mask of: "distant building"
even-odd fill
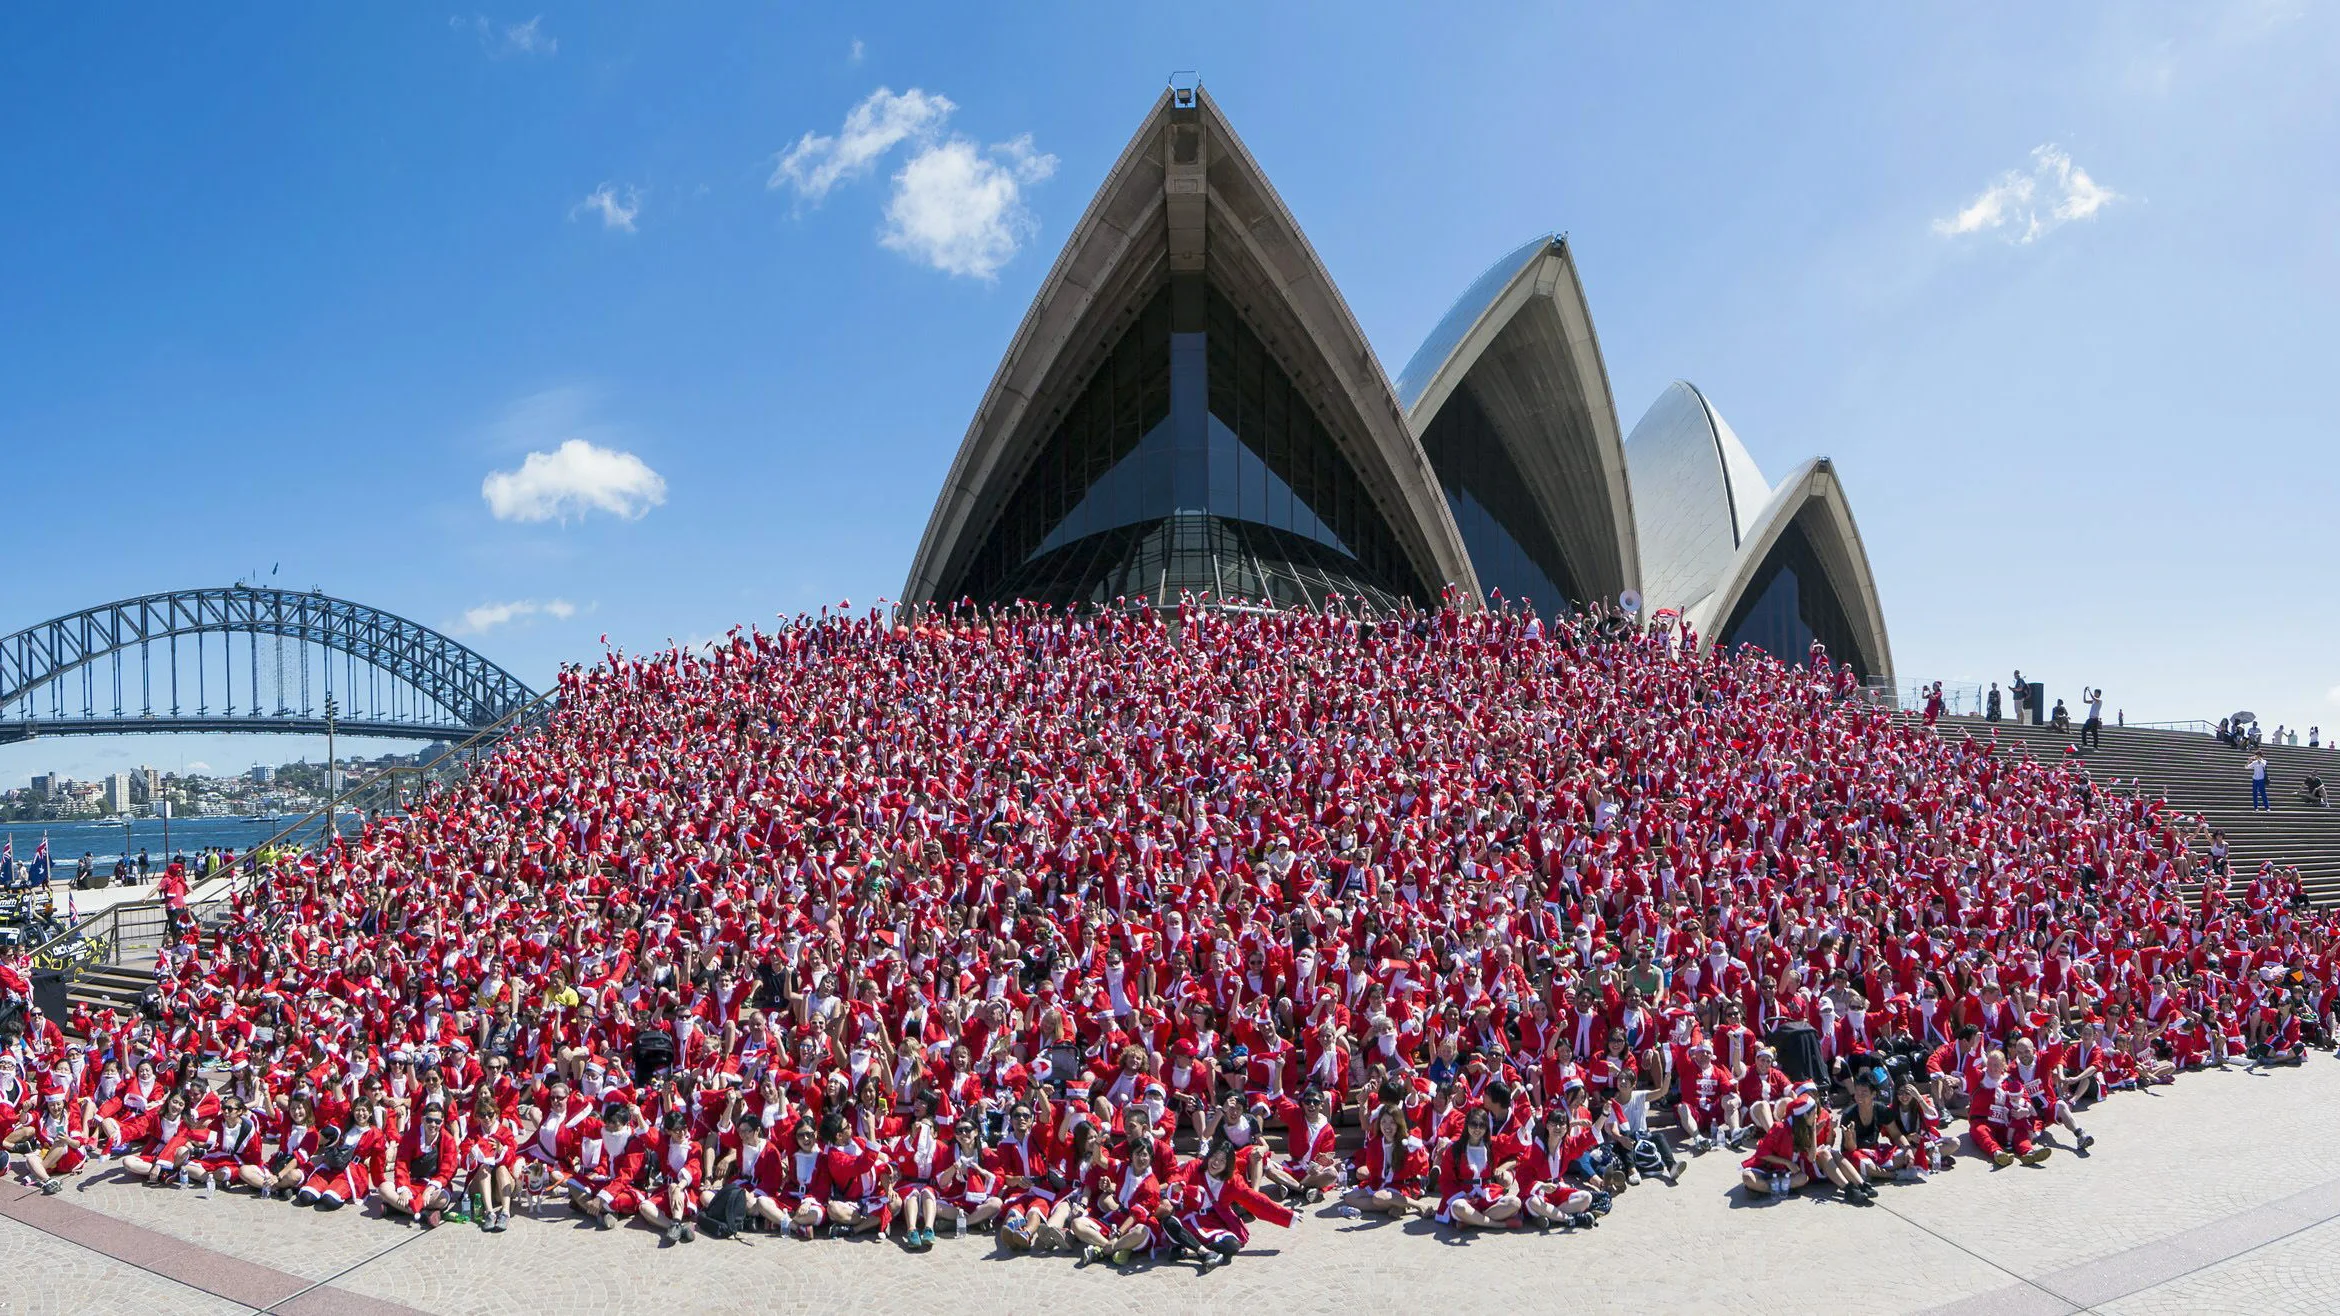
[[[433,741],[428,744],[418,757],[418,766],[427,767],[437,762],[453,752],[453,745],[447,741]]]
[[[272,784],[276,778],[277,770],[273,765],[255,765],[250,769],[249,776],[254,783],[263,785]]]
[[[29,782],[33,794],[42,801],[51,801],[58,795],[63,784],[63,779],[57,774],[53,772],[33,776]]]
[[[161,772],[149,766],[141,766],[131,774],[132,793],[136,803],[150,805],[162,799]]]
[[[103,810],[109,814],[121,814],[130,812],[133,806],[131,774],[118,772],[108,775],[103,781]]]

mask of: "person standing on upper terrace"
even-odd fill
[[[2268,786],[2268,764],[2264,754],[2255,747],[2248,765],[2251,780],[2252,802],[2253,811],[2271,810]]]
[[[2083,749],[2101,748],[2101,708],[2104,694],[2100,687],[2084,690],[2084,696],[2089,712],[2081,730],[2081,742]]]

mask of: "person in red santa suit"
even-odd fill
[[[935,1168],[931,1179],[940,1205],[953,1211],[956,1236],[963,1236],[971,1230],[982,1229],[998,1217],[1003,1205],[998,1195],[1000,1176],[984,1166],[981,1124],[972,1111],[966,1113],[955,1123],[948,1156]]]
[[[866,1145],[852,1133],[848,1119],[842,1111],[832,1110],[822,1118],[820,1129],[821,1157],[814,1195],[826,1201],[828,1224],[831,1234],[882,1231],[887,1224],[886,1195],[895,1171],[891,1162],[875,1148]]]
[[[1212,1143],[1206,1155],[1188,1164],[1181,1176],[1174,1206],[1166,1208],[1160,1218],[1174,1243],[1197,1257],[1202,1273],[1231,1261],[1249,1241],[1248,1218],[1288,1229],[1295,1218],[1289,1210],[1265,1197],[1240,1173],[1236,1148],[1222,1139]]]
[[[1360,1211],[1380,1212],[1401,1218],[1414,1214],[1430,1214],[1435,1208],[1421,1197],[1431,1158],[1423,1142],[1413,1136],[1401,1105],[1391,1101],[1380,1106],[1374,1115],[1369,1132],[1354,1162],[1356,1185],[1342,1198],[1345,1204]]]
[[[2009,1049],[2008,1070],[2032,1101],[2037,1117],[2049,1123],[2060,1124],[2073,1133],[2077,1150],[2085,1151],[2094,1144],[2094,1138],[2080,1126],[2069,1102],[2064,1077],[2061,1046],[2053,1046],[2044,1055],[2028,1036],[2018,1037]]]
[[[692,1220],[699,1206],[700,1160],[691,1134],[689,1112],[678,1105],[662,1114],[658,1131],[648,1141],[646,1152],[647,1185],[639,1195],[637,1214],[672,1243],[688,1243],[696,1240]]]
[[[915,1253],[932,1250],[939,1199],[933,1182],[954,1154],[950,1144],[937,1134],[930,1096],[909,1131],[902,1136],[894,1150],[896,1176],[888,1195],[888,1205],[902,1222],[904,1248]]]
[[[175,1088],[166,1095],[157,1109],[141,1151],[123,1157],[122,1164],[132,1175],[144,1178],[149,1185],[160,1183],[166,1174],[177,1174],[179,1186],[185,1186],[184,1162],[196,1152],[199,1140],[207,1130],[193,1117],[188,1092],[185,1088]]]
[[[515,1188],[520,1138],[518,1122],[500,1113],[493,1090],[484,1083],[477,1087],[473,1110],[460,1138],[464,1175],[477,1204],[473,1217],[483,1232],[501,1232],[508,1227],[509,1209]]]
[[[1548,1231],[1555,1223],[1570,1229],[1595,1227],[1598,1218],[1592,1213],[1593,1193],[1567,1182],[1568,1167],[1598,1145],[1598,1135],[1589,1118],[1581,1118],[1563,1101],[1556,1101],[1547,1108],[1541,1127],[1519,1148],[1513,1169],[1524,1211],[1537,1221],[1539,1230]]]
[[[1040,1125],[1030,1098],[1018,1099],[1010,1109],[1007,1135],[985,1154],[985,1165],[1000,1177],[1000,1191],[1006,1200],[1000,1236],[1011,1250],[1024,1251],[1039,1245],[1045,1250],[1057,1244],[1046,1241],[1050,1214],[1070,1185],[1052,1185],[1049,1180],[1055,1156],[1047,1130]]]
[[[1465,1116],[1462,1135],[1439,1155],[1438,1217],[1442,1222],[1474,1228],[1508,1228],[1522,1207],[1513,1175],[1506,1167],[1509,1157],[1492,1139],[1492,1118],[1484,1105],[1472,1107]]]
[[[565,1186],[573,1209],[592,1218],[599,1230],[613,1230],[621,1217],[634,1214],[641,1205],[640,1189],[650,1140],[634,1128],[634,1111],[623,1103],[612,1103],[598,1120],[588,1119],[570,1128],[562,1137],[562,1163],[567,1172]]]
[[[336,1210],[349,1203],[362,1200],[380,1178],[382,1160],[391,1142],[378,1118],[380,1107],[362,1123],[354,1123],[343,1129],[329,1129],[322,1137],[311,1173],[294,1195],[295,1205],[316,1205],[325,1210]]]
[[[1986,1054],[1984,1066],[1973,1078],[1968,1094],[1969,1133],[1979,1152],[2003,1169],[2019,1159],[2028,1165],[2037,1165],[2050,1157],[2053,1148],[2032,1143],[2034,1105],[2022,1085],[2009,1071],[2005,1054],[1995,1048]]]
[[[316,1118],[314,1099],[306,1090],[294,1091],[273,1120],[265,1122],[264,1137],[278,1148],[264,1165],[245,1167],[243,1180],[264,1198],[273,1198],[279,1191],[290,1197],[307,1179],[323,1140]]]
[[[416,1218],[426,1230],[438,1227],[452,1203],[452,1186],[464,1168],[457,1138],[447,1125],[445,1109],[434,1102],[425,1104],[413,1129],[400,1139],[391,1157],[390,1172],[376,1192],[386,1208]]]
[[[1680,1099],[1676,1104],[1677,1117],[1690,1137],[1687,1150],[1700,1153],[1720,1142],[1735,1145],[1741,1131],[1741,1112],[1737,1086],[1730,1071],[1716,1062],[1710,1045],[1702,1039],[1687,1047],[1687,1062],[1678,1078]]]
[[[201,1172],[205,1195],[211,1195],[221,1182],[234,1183],[243,1182],[246,1170],[263,1170],[261,1121],[251,1113],[242,1098],[231,1095],[222,1100],[220,1116],[206,1135],[191,1164]]]
[[[1337,1149],[1337,1133],[1330,1119],[1331,1098],[1324,1089],[1311,1087],[1297,1103],[1283,1098],[1273,1108],[1286,1127],[1288,1154],[1271,1162],[1270,1170],[1277,1182],[1298,1185],[1297,1199],[1305,1205],[1323,1201],[1328,1189],[1338,1186],[1344,1177],[1342,1160]]]
[[[141,1058],[112,1096],[101,1103],[98,1109],[99,1125],[109,1139],[108,1146],[116,1152],[144,1143],[151,1133],[155,1115],[170,1086],[158,1077],[155,1062],[150,1058]]]
[[[1069,1232],[1083,1247],[1077,1266],[1084,1266],[1109,1256],[1115,1266],[1127,1268],[1138,1251],[1152,1252],[1161,1240],[1156,1219],[1162,1208],[1162,1191],[1153,1171],[1153,1147],[1146,1139],[1129,1141],[1126,1161],[1105,1160],[1092,1166],[1085,1185],[1086,1212],[1071,1222]]]
[[[69,1104],[64,1088],[52,1087],[44,1093],[39,1109],[25,1113],[21,1126],[9,1136],[8,1147],[22,1158],[25,1172],[45,1195],[55,1195],[65,1186],[62,1177],[82,1167],[95,1147],[83,1122],[81,1110]]]

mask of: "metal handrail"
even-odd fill
[[[478,746],[481,742],[507,734],[510,728],[556,697],[557,691],[547,691],[482,729],[429,765],[392,768],[351,788],[247,850],[244,862],[250,867],[225,874],[227,887],[187,907],[191,910],[219,905],[256,885],[266,871],[257,861],[258,854],[275,848],[307,826],[397,775],[422,776]],[[163,901],[120,902],[77,922],[30,952],[37,965],[44,957],[56,959],[68,944],[84,938],[84,931],[100,920],[113,920],[117,934],[110,942],[119,951],[119,911],[134,908],[161,908]]]

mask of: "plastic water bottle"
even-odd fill
[[[956,1211],[956,1220],[954,1237],[965,1237],[969,1229],[969,1221],[966,1211],[962,1208]]]

